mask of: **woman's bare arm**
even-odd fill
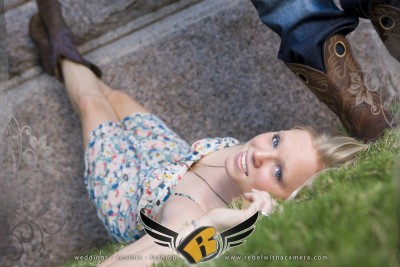
[[[151,261],[144,260],[146,254],[151,250],[153,255],[170,254],[174,252],[169,249],[158,245],[154,243],[153,238],[145,234],[143,237],[116,253],[99,265],[99,267],[120,266],[124,266],[124,262],[129,262],[135,266],[146,266],[146,263],[151,265]],[[168,200],[168,205],[163,208],[163,215],[160,223],[164,226],[174,231],[176,231],[182,234],[184,229],[191,220],[201,218],[205,213],[197,204],[190,200],[182,198],[172,198]],[[122,257],[127,255],[138,256],[140,255],[143,260],[130,261],[126,260],[122,261]],[[133,256],[131,260],[135,260]]]
[[[194,226],[190,224],[185,226],[181,223],[195,219],[198,227],[205,226],[213,226],[220,230],[226,229],[238,224],[252,215],[257,211],[260,210],[269,215],[273,209],[275,202],[267,192],[256,191],[252,193],[248,193],[244,196],[253,202],[246,210],[235,210],[224,208],[218,208],[212,210],[206,214],[195,207],[186,206],[184,202],[179,202],[171,206],[174,210],[170,210],[166,220],[162,224],[172,230],[176,231],[183,236],[190,233],[194,230]],[[109,259],[100,266],[105,267],[144,266],[148,266],[157,261],[157,256],[168,255],[176,255],[176,253],[168,248],[160,246],[154,243],[152,237],[146,235],[139,240],[120,251],[112,256],[113,258]],[[119,260],[116,258],[129,255],[137,257],[130,260]]]

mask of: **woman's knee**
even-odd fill
[[[122,91],[113,89],[108,93],[106,97],[110,100],[114,102],[120,103],[125,101],[123,100],[132,100],[132,98],[126,93]]]
[[[79,96],[79,102],[78,100],[79,109],[81,113],[86,113],[101,110],[109,110],[111,107],[104,95],[100,94],[96,94],[86,93],[88,94],[83,94]]]
[[[148,111],[131,97],[131,96],[124,92],[119,90],[111,90],[111,92],[105,96],[112,107],[115,113],[120,120],[131,114],[136,112],[147,113]]]

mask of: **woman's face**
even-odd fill
[[[264,133],[255,137],[246,143],[239,151],[232,154],[225,159],[225,166],[227,173],[236,184],[240,187],[243,192],[248,192],[252,189],[256,189],[265,191],[278,198],[287,198],[295,189],[299,187],[322,168],[311,136],[308,132],[298,129],[285,131]]]

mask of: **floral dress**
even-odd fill
[[[140,238],[144,233],[142,224],[138,215],[139,210],[143,210],[149,217],[154,218],[167,199],[174,191],[177,184],[191,165],[206,155],[222,148],[239,144],[238,140],[231,138],[208,138],[195,142],[191,147],[169,128],[156,115],[147,113],[135,113],[118,122],[107,122],[100,125],[91,132],[88,146],[85,152],[85,184],[89,193],[89,198],[95,209],[98,216],[105,226],[110,235],[118,242],[132,242]]]

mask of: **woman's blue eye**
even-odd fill
[[[280,139],[279,135],[275,134],[272,139],[272,144],[273,148],[276,148],[278,145],[280,141]]]
[[[279,182],[280,181],[282,180],[282,171],[280,166],[276,165],[275,168],[275,175]]]

